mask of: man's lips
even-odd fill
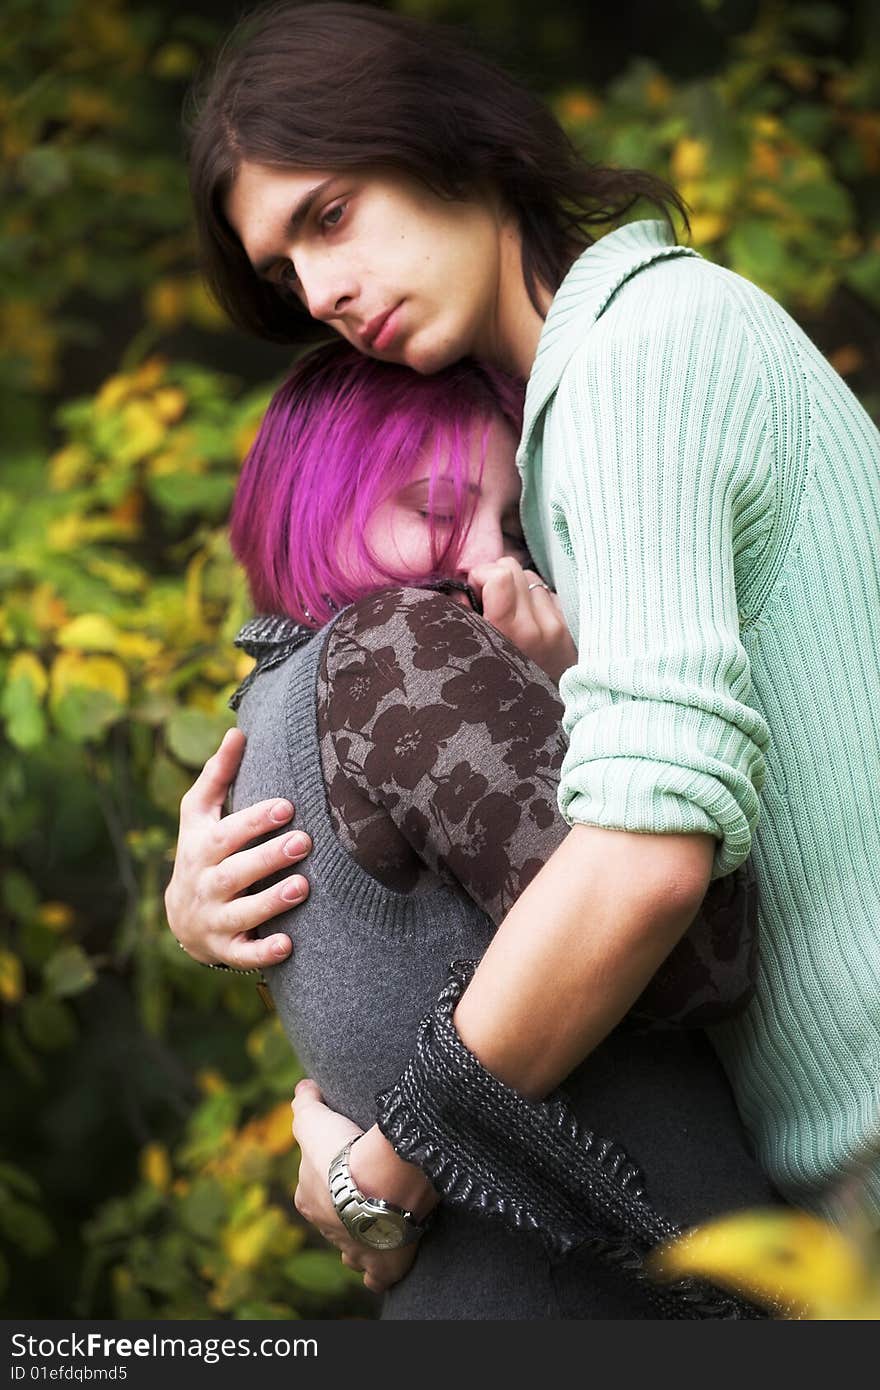
[[[396,305],[391,309],[379,314],[366,325],[361,335],[362,341],[366,347],[381,350],[388,346],[394,337],[396,330],[396,315],[400,305]]]

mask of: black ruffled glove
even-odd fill
[[[531,1102],[490,1074],[462,1042],[453,1024],[453,1012],[474,971],[476,962],[456,961],[436,1007],[420,1023],[415,1052],[398,1082],[377,1097],[378,1125],[400,1157],[421,1167],[445,1201],[471,1214],[501,1221],[508,1229],[538,1233],[552,1257],[562,1257],[583,1245],[640,1280],[664,1318],[757,1318],[765,1316],[750,1305],[691,1279],[662,1287],[650,1280],[643,1267],[645,1255],[660,1243],[679,1234],[679,1228],[658,1213],[645,1196],[643,1176],[619,1144],[598,1137],[580,1123],[564,1096],[558,1091],[545,1101]]]

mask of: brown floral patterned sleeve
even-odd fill
[[[337,620],[324,650],[318,678],[318,727],[331,816],[343,844],[367,872],[400,893],[420,892],[436,873],[458,883],[497,924],[569,831],[557,808],[556,794],[566,742],[561,729],[562,706],[553,683],[529,659],[479,616],[442,593],[411,589],[382,592],[353,606]],[[700,916],[637,1003],[636,1012],[648,1019],[697,1027],[739,1011],[750,998],[754,957],[755,892],[746,869],[712,885]]]

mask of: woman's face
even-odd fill
[[[471,438],[469,461],[470,486],[474,496],[474,511],[462,543],[458,564],[463,578],[477,565],[511,555],[524,564],[528,558],[519,517],[520,480],[515,465],[516,437],[506,423],[498,417],[488,426],[482,475],[480,471],[483,425],[478,423]],[[431,526],[432,516],[438,539],[442,542],[445,528],[450,528],[454,509],[453,482],[439,478],[430,497],[431,455],[419,459],[406,483],[373,512],[364,529],[366,544],[379,561],[401,575],[420,579],[432,571]]]
[[[504,220],[492,200],[457,201],[440,198],[412,178],[385,170],[293,171],[244,162],[227,197],[226,214],[256,272],[270,282],[295,293],[311,316],[327,323],[355,347],[374,358],[404,364],[421,373],[432,373],[468,354],[491,359],[500,292]]]

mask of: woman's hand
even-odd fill
[[[524,570],[513,557],[504,557],[496,561],[477,566],[468,574],[468,584],[480,595],[485,619],[516,645],[557,684],[564,671],[577,662],[577,650],[565,622],[557,596],[534,571]]]
[[[311,849],[311,840],[301,832],[278,836],[249,850],[243,847],[289,821],[295,808],[286,800],[264,801],[225,817],[221,815],[227,792],[239,766],[246,741],[240,730],[232,729],[227,734],[181,802],[179,838],[173,874],[164,896],[169,928],[193,958],[204,963],[222,963],[237,969],[259,968],[278,963],[291,952],[291,939],[283,932],[260,940],[254,937],[255,928],[305,899],[309,885],[301,875],[293,875],[255,895],[246,892],[251,885],[300,861]]]
[[[372,1250],[351,1236],[337,1215],[330,1196],[328,1177],[330,1164],[349,1139],[362,1134],[360,1128],[350,1120],[326,1107],[316,1084],[310,1080],[302,1080],[295,1089],[293,1131],[301,1152],[299,1175],[294,1201],[297,1211],[320,1232],[323,1237],[338,1248],[344,1265],[363,1272],[365,1286],[374,1293],[383,1293],[406,1274],[414,1261],[418,1247],[416,1243],[390,1251]],[[417,1186],[425,1186],[430,1193],[434,1191],[418,1170],[414,1170]],[[366,1181],[359,1169],[355,1181],[360,1184]],[[396,1158],[391,1149],[394,1158],[405,1170],[412,1167]],[[373,1195],[367,1182],[366,1195]],[[355,1162],[353,1148],[351,1162]]]

